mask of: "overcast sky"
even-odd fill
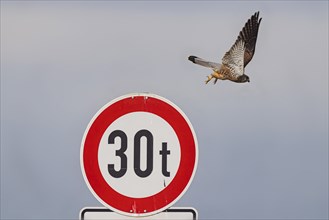
[[[328,219],[328,1],[201,1],[136,2],[128,1],[1,1],[1,219],[78,219],[80,209],[87,206],[101,206],[89,190],[82,176],[80,165],[80,146],[84,131],[94,114],[104,105],[119,96],[134,92],[151,92],[169,99],[183,110],[193,125],[199,142],[199,163],[195,177],[189,189],[174,206],[190,206],[198,210],[200,219]],[[204,81],[211,71],[187,61],[188,55],[196,55],[210,60],[219,62],[226,51],[230,48],[247,19],[256,11],[260,11],[261,22],[255,56],[246,69],[246,74],[250,76],[250,83],[238,84],[226,81],[205,85]]]

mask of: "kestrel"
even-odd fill
[[[213,78],[215,78],[214,83],[215,85],[218,79],[225,80],[230,80],[234,82],[239,83],[250,82],[249,77],[244,74],[244,70],[247,65],[251,60],[255,52],[255,49],[259,26],[262,18],[259,19],[259,12],[256,12],[246,23],[242,30],[241,30],[237,39],[228,52],[227,51],[222,59],[222,64],[208,61],[198,57],[194,56],[189,56],[187,59],[194,63],[206,67],[213,69],[213,73],[207,77],[206,84]]]

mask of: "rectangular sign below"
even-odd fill
[[[111,210],[104,207],[93,207],[95,208],[89,207],[91,208],[85,208],[80,211],[80,220],[135,220],[188,220],[196,220],[198,219],[197,212],[194,208],[188,207],[180,208],[176,207],[170,208],[164,211],[154,215],[143,217],[135,217],[125,216],[112,211]]]

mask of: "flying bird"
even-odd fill
[[[213,78],[215,78],[214,83],[215,85],[218,79],[223,80],[230,80],[234,82],[239,83],[250,82],[249,78],[250,77],[244,74],[245,68],[254,56],[257,37],[260,24],[262,18],[259,19],[259,12],[256,12],[246,23],[236,40],[228,52],[226,52],[222,59],[222,63],[211,62],[203,59],[196,56],[189,56],[187,59],[194,63],[206,67],[210,68],[214,71],[211,75],[207,76],[206,84]]]

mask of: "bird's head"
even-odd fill
[[[237,82],[241,83],[250,82],[249,78],[250,77],[244,74],[240,76],[239,76],[237,80]]]

